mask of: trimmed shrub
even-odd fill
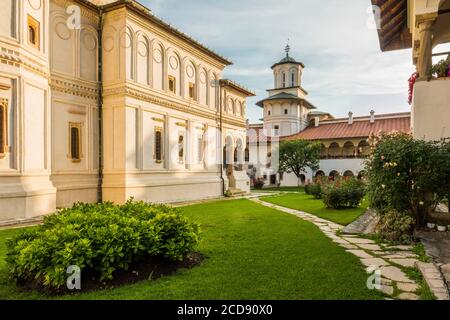
[[[53,215],[46,217],[42,225],[31,231],[27,231],[8,242],[7,262],[11,277],[19,283],[35,283],[50,291],[59,289],[65,284],[67,276],[66,271],[69,266],[76,265],[85,273],[98,275],[100,281],[113,280],[115,270],[128,270],[133,263],[142,262],[152,257],[162,257],[175,261],[181,261],[199,243],[199,226],[187,220],[179,209],[161,205],[156,205],[130,200],[126,204],[118,206],[111,203],[93,204],[75,204],[71,209],[64,209]]]
[[[313,196],[314,198],[319,199],[322,197],[322,190],[321,185],[317,183],[314,183],[309,185],[309,194]]]
[[[355,179],[347,179],[349,180],[331,182],[327,184],[322,187],[322,199],[325,205],[329,208],[339,209],[348,207],[353,208],[359,206],[359,205],[365,194],[365,187],[363,182],[359,180]]]
[[[415,221],[411,216],[406,213],[401,213],[397,211],[393,210],[382,215],[379,223],[377,227],[378,232],[382,238],[392,242],[409,243],[413,240],[411,235],[413,232]]]

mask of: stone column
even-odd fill
[[[432,16],[425,19],[418,19],[417,25],[419,29],[420,45],[419,50],[419,54],[417,64],[417,70],[419,74],[418,81],[427,81],[431,79],[432,55],[432,27],[435,20]]]

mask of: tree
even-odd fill
[[[313,172],[319,168],[319,161],[321,148],[321,144],[304,140],[295,140],[291,141],[282,141],[279,148],[279,169],[280,173],[284,172],[289,173],[294,173],[298,179],[298,185],[300,185],[300,177],[302,173],[306,173],[306,169],[310,168]]]

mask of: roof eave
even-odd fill
[[[108,4],[101,7],[105,12],[111,11],[119,8],[126,7],[134,12],[156,24],[167,31],[177,36],[191,45],[200,51],[212,57],[225,66],[229,66],[233,64],[233,62],[208,48],[203,45],[186,34],[178,30],[162,20],[152,14],[151,10],[146,7],[138,2],[134,0],[119,0],[119,1]]]

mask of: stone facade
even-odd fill
[[[133,1],[5,0],[1,2],[2,19],[0,26],[0,105],[2,130],[0,156],[0,220],[25,219],[53,212],[58,207],[71,206],[75,201],[93,202],[104,200],[122,203],[131,197],[152,202],[174,202],[221,196],[231,180],[237,181],[240,189],[249,191],[249,182],[238,171],[222,171],[222,147],[229,141],[230,151],[241,153],[238,158],[243,158],[246,135],[245,121],[246,97],[252,93],[230,81],[222,81],[222,71],[230,62],[152,15],[148,9]]]

